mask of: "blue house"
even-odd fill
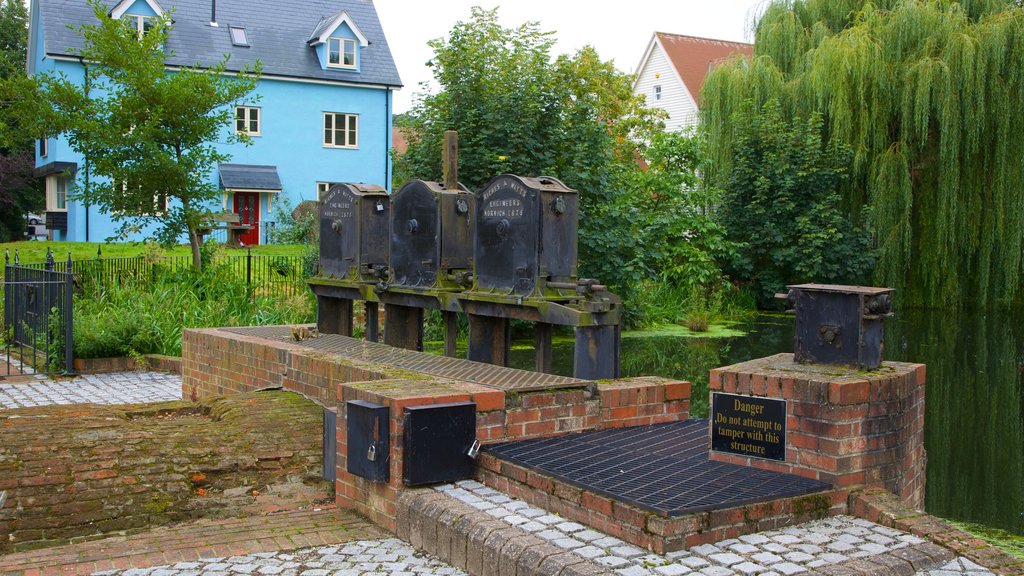
[[[168,67],[214,64],[230,53],[229,73],[262,62],[263,74],[250,100],[236,106],[234,126],[224,128],[251,134],[253,145],[226,144],[228,132],[219,148],[233,157],[208,176],[222,190],[220,210],[238,213],[241,221],[253,227],[241,240],[248,245],[266,242],[275,203],[286,197],[291,204],[318,199],[318,192],[336,182],[362,182],[389,187],[391,173],[392,95],[402,85],[372,0],[107,0],[109,18],[127,20],[143,33],[154,16],[170,12],[174,26],[167,39]],[[113,234],[116,227],[108,214],[68,198],[78,186],[101,184],[89,169],[88,160],[70,149],[67,140],[60,136],[38,141],[36,175],[45,178],[47,202],[46,221],[54,240],[101,241]],[[96,23],[95,15],[84,0],[31,0],[28,64],[29,73],[55,72],[84,83],[87,63],[74,55],[84,42],[73,26]]]

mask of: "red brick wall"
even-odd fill
[[[335,355],[324,354],[300,345],[273,341],[256,337],[226,332],[219,329],[192,329],[183,331],[182,382],[184,399],[198,400],[271,388],[282,388],[299,393],[325,406],[333,406],[335,402],[335,385],[339,382],[367,381],[385,378],[385,374],[354,365]]]
[[[326,407],[338,406],[336,490],[338,504],[354,509],[388,529],[395,530],[395,502],[402,485],[402,447],[404,407],[415,405],[468,401],[477,403],[477,436],[483,443],[538,437],[605,428],[644,425],[688,419],[691,383],[653,377],[622,379],[598,383],[590,389],[571,389],[524,392],[506,391],[381,367],[375,371],[335,355],[322,353],[297,344],[284,343],[212,329],[186,330],[183,336],[183,393],[186,398],[201,399],[277,387],[300,393]],[[348,474],[345,402],[359,399],[390,407],[390,482],[382,485]]]
[[[925,365],[887,362],[876,372],[862,372],[842,367],[794,364],[790,353],[711,370],[710,391],[787,400],[786,461],[779,462],[712,452],[711,459],[816,478],[842,488],[882,484],[908,504],[917,507],[924,506],[926,456],[923,439],[924,427]]]

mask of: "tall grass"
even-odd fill
[[[633,302],[626,303],[635,309],[635,324],[643,329],[670,324],[682,324],[696,332],[705,332],[712,325],[728,321],[740,321],[750,319],[756,312],[754,297],[750,293],[731,286],[705,290],[668,282],[648,282],[636,291],[636,297]]]
[[[250,287],[227,267],[213,265],[200,272],[189,269],[161,271],[145,281],[94,283],[87,284],[74,302],[74,354],[76,358],[92,358],[157,353],[177,356],[181,354],[181,336],[183,328],[262,325],[312,322],[315,317],[313,297],[307,293],[289,297],[269,294],[258,286]]]

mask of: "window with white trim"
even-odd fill
[[[46,194],[46,207],[47,211],[67,211],[67,193],[69,178],[68,174],[52,174],[47,177],[45,182]]]
[[[126,181],[121,181],[119,185],[116,183],[112,185],[115,191],[120,189],[124,196],[113,206],[113,213],[132,216],[160,216],[167,212],[169,204],[169,197],[164,191],[152,195],[150,200],[141,195],[142,185],[136,185],[139,191],[138,195],[129,195],[128,190],[133,185]]]
[[[325,147],[348,148],[354,148],[358,147],[358,115],[341,113],[324,112],[324,137],[323,142]]]
[[[332,67],[354,69],[356,66],[356,51],[357,41],[354,39],[329,37],[326,44],[327,54],[327,66]]]
[[[662,87],[661,85],[658,85],[654,86],[654,99],[656,100],[660,100],[662,96]]]
[[[126,22],[126,25],[135,30],[136,30],[138,37],[140,38],[154,26],[154,17],[148,16],[129,14],[125,14],[120,17],[122,21]]]
[[[244,133],[253,136],[257,136],[261,135],[261,125],[260,108],[247,106],[236,106],[235,133]]]
[[[317,198],[319,198],[321,194],[325,193],[332,187],[339,183],[333,182],[329,182],[317,181]]]

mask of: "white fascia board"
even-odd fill
[[[119,19],[137,0],[121,0],[110,12],[109,14],[112,19]],[[144,0],[154,12],[159,16],[164,16],[165,11],[156,0]]]
[[[401,86],[394,85],[362,83],[339,81],[326,79],[308,78],[281,75],[265,74],[261,74],[259,79],[269,79],[290,82],[324,85],[343,86],[353,87],[377,90],[388,90],[397,91],[401,89]],[[63,54],[48,54],[47,56],[55,60],[62,61],[80,63],[82,61],[77,57],[70,56]],[[168,70],[180,70],[188,67],[168,65],[164,67]],[[236,76],[240,73],[236,71],[226,71],[222,74],[229,76]]]
[[[632,89],[635,91],[641,75],[646,66],[654,48],[657,37],[657,33],[654,33],[646,49],[634,74]]]
[[[361,47],[367,47],[369,43],[368,39],[364,35],[351,17],[348,12],[344,10],[340,12],[315,41],[309,44],[314,45],[324,43],[342,23],[346,23],[356,36],[359,41]]]

